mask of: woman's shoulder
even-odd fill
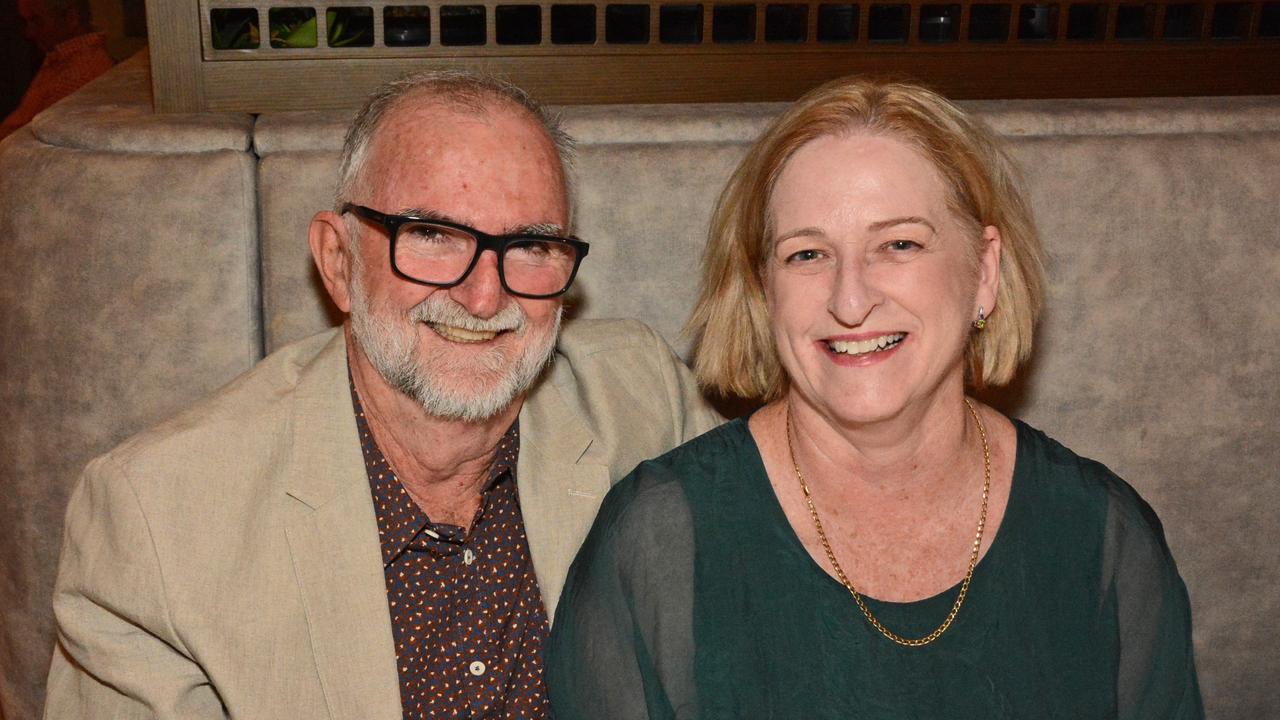
[[[748,461],[757,452],[744,417],[729,421],[653,459],[640,463],[628,478],[635,475],[646,482],[662,478],[672,481],[713,475]]]
[[[1058,504],[1088,505],[1105,514],[1107,524],[1141,529],[1143,534],[1164,545],[1163,529],[1154,510],[1133,486],[1100,461],[1077,453],[1041,430],[1017,419],[1012,419],[1016,430],[1018,442],[1014,481]]]
[[[691,522],[691,506],[700,503],[698,489],[715,484],[718,477],[736,477],[749,462],[755,447],[744,419],[735,419],[709,431],[655,458],[642,462],[614,485],[603,501],[596,522],[599,532],[612,539],[619,535],[633,538],[637,533],[648,534],[647,528],[670,525],[675,518]]]

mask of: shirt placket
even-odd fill
[[[494,652],[493,633],[495,609],[500,606],[502,589],[491,581],[490,574],[492,570],[487,553],[487,541],[494,535],[492,505],[500,491],[492,488],[485,495],[481,513],[477,517],[459,569],[469,580],[463,585],[468,596],[461,598],[462,603],[474,612],[468,623],[468,646],[469,658],[464,669],[470,715],[474,718],[497,717],[502,698],[501,692],[504,670],[499,654]],[[466,563],[468,550],[472,562]]]
[[[525,591],[538,596],[518,581],[523,569],[505,566],[514,552],[507,545],[518,540],[522,529],[511,508],[517,504],[514,472],[518,442],[518,426],[513,426],[500,445],[469,532],[458,526],[434,524],[414,503],[387,464],[368,431],[353,383],[352,395],[376,506],[397,641],[412,641],[414,652],[402,658],[402,693],[405,718],[479,718],[544,717],[545,709],[529,714],[522,685],[512,698],[510,684],[520,670],[529,618],[520,618],[517,602]]]

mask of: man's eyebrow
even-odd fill
[[[891,218],[873,223],[868,226],[869,232],[877,232],[892,227],[905,224],[918,224],[926,226],[931,231],[936,234],[938,229],[927,219],[919,216],[903,216],[905,217]]]
[[[419,207],[400,208],[397,214],[418,219],[427,220],[434,220],[450,222],[461,224],[459,221],[444,214],[438,211]]]
[[[565,231],[563,227],[555,223],[535,223],[507,228],[502,234],[507,235],[547,235],[561,237],[565,237]],[[442,221],[470,227],[469,224],[438,211],[419,207],[401,208],[399,214],[423,220],[434,221]]]
[[[564,228],[557,224],[553,223],[536,223],[534,224],[518,226],[509,230],[508,234],[521,234],[546,235],[560,237],[566,237]]]

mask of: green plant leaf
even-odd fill
[[[316,19],[314,15],[292,28],[286,25],[280,26],[278,31],[272,33],[272,39],[271,43],[273,47],[294,48],[312,48],[316,46],[317,36]]]

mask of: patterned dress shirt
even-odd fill
[[[432,522],[407,492],[374,441],[353,383],[351,390],[359,434],[377,516],[399,676],[404,718],[548,718],[549,709],[543,678],[543,648],[550,629],[533,568],[518,501],[516,470],[519,442],[518,421],[510,428],[500,442],[479,506],[470,528]]]

